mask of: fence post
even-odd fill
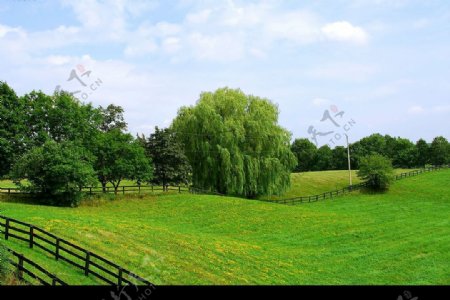
[[[8,189],[8,194],[12,193],[11,192],[11,189],[9,187]]]
[[[118,279],[118,286],[121,287],[122,285],[122,278],[123,274],[123,270],[120,266],[119,270]]]
[[[9,224],[10,220],[8,219],[6,219],[5,226],[5,240],[8,240],[9,232]]]
[[[90,252],[88,251],[86,251],[86,255],[85,270],[84,269],[85,273],[85,276],[88,276],[89,272],[90,255]]]
[[[55,259],[58,260],[59,258],[60,243],[60,239],[58,237],[56,240],[56,246],[55,255]]]
[[[30,234],[29,241],[29,248],[33,248],[34,241],[33,239],[34,235],[33,224],[32,226],[31,224],[30,229],[29,236]]]
[[[152,194],[154,191],[154,187],[152,183],[151,186]]]
[[[24,258],[22,254],[19,254],[18,257],[19,258],[18,265],[18,273],[17,275],[20,281],[21,280],[23,279],[23,268],[24,270],[23,264]]]
[[[92,187],[90,187],[90,195],[92,195]]]
[[[138,192],[140,195],[141,191],[141,186],[139,183],[138,188]]]
[[[179,193],[181,193],[181,186],[178,186],[179,190]]]
[[[124,185],[122,191],[123,189],[123,196],[125,193],[125,187]]]

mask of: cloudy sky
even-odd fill
[[[163,127],[170,125],[180,106],[194,104],[202,91],[212,91],[220,87],[240,88],[246,93],[268,98],[279,105],[280,123],[297,137],[312,137],[312,132],[325,134],[316,136],[318,144],[343,144],[342,134],[347,131],[352,141],[375,132],[410,138],[414,141],[421,137],[429,140],[438,135],[450,136],[450,2],[446,0],[361,0],[307,1],[175,0],[171,1],[133,0],[0,0],[0,80],[7,82],[21,95],[35,89],[52,94],[56,87],[73,92],[76,97],[98,105],[116,104],[125,107],[130,132],[150,133],[155,125]],[[327,109],[330,116],[321,121]]]

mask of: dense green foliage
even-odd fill
[[[140,141],[145,147],[147,155],[151,158],[154,167],[153,178],[151,181],[154,184],[165,186],[170,184],[174,185],[189,184],[190,180],[191,167],[185,154],[184,155],[182,144],[175,134],[169,128],[161,129],[155,126],[155,131],[146,140],[145,136],[139,137]]]
[[[52,204],[76,204],[80,196],[78,192],[81,186],[96,185],[99,181],[91,179],[97,177],[104,187],[108,181],[113,184],[116,190],[121,181],[125,178],[138,181],[151,179],[152,173],[151,163],[145,155],[144,148],[129,134],[124,133],[128,126],[124,120],[122,107],[113,105],[95,108],[90,104],[82,103],[67,92],[57,92],[52,95],[47,95],[40,91],[33,91],[19,98],[6,83],[0,83],[0,176],[11,176],[21,188],[47,194]],[[28,179],[29,185],[25,186],[18,183],[22,179]]]
[[[421,139],[415,144],[407,139],[399,137],[395,138],[388,135],[373,134],[358,141],[350,145],[351,159],[351,164],[353,169],[358,169],[360,159],[365,156],[372,154],[379,154],[391,158],[394,168],[404,168],[423,167],[427,164],[441,165],[450,163],[450,145],[444,137],[436,137],[430,145],[425,140]],[[342,170],[348,168],[347,151],[347,147],[338,146],[331,150],[332,154],[332,158],[330,160],[330,151],[327,145],[317,149],[317,147],[307,139],[295,139],[291,147],[292,152],[297,156],[298,163],[295,169],[297,172],[329,170]]]
[[[297,165],[294,170],[296,172],[300,172],[313,170],[317,153],[317,147],[310,140],[305,138],[295,139],[291,146],[291,150],[297,159]]]
[[[391,160],[381,155],[377,154],[372,154],[361,158],[359,164],[359,169],[357,173],[360,178],[364,181],[368,183],[368,187],[375,190],[384,190],[388,189],[391,182],[392,182],[394,173]]]
[[[19,98],[13,90],[7,84],[0,81],[0,178],[9,172],[14,161],[17,156],[22,150],[22,146],[20,142],[23,139],[24,125],[23,119],[20,117],[22,109],[19,100]]]
[[[224,88],[212,93],[208,92],[202,93],[196,105],[191,107],[182,107],[172,125],[176,134],[184,144],[185,151],[193,170],[193,184],[197,187],[204,189],[210,189],[225,194],[242,195],[250,198],[266,194],[281,194],[290,186],[290,174],[296,163],[296,159],[290,150],[290,133],[278,125],[278,107],[268,100],[245,94],[241,91]]]
[[[431,144],[430,149],[430,160],[432,164],[439,165],[443,164],[450,163],[450,145],[448,141],[444,137],[440,136],[435,138]]]
[[[450,239],[450,228],[448,224],[450,193],[448,182],[450,170],[441,170],[395,182],[385,194],[369,194],[356,192],[332,200],[294,206],[290,206],[218,196],[179,194],[145,198],[127,196],[120,200],[81,206],[74,209],[0,202],[0,208],[11,217],[34,224],[96,253],[147,278],[156,285],[199,284],[238,285],[271,284],[302,285],[449,285]],[[55,259],[39,249],[29,249],[27,242],[10,239],[7,246],[21,252],[69,283],[92,284],[93,277],[85,277],[82,270]],[[309,176],[308,172],[295,176]]]
[[[108,182],[112,184],[116,192],[122,180],[127,179],[135,180],[137,182],[147,181],[151,179],[153,170],[151,160],[145,155],[145,151],[141,144],[133,138],[130,134],[124,133],[117,129],[116,129],[99,134],[95,142],[91,147],[92,152],[96,158],[94,166],[98,178],[104,190]]]
[[[23,189],[46,195],[46,197],[39,198],[46,201],[51,200],[51,204],[65,204],[76,205],[79,199],[79,192],[83,186],[93,185],[97,183],[92,163],[93,158],[90,153],[83,148],[75,145],[70,142],[65,142],[57,143],[54,141],[47,141],[43,146],[35,147],[22,156],[15,164],[11,175],[17,185],[21,186],[21,180],[26,178],[30,184],[26,186],[22,186]],[[58,203],[54,203],[56,199],[63,200]]]

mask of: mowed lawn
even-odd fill
[[[327,201],[291,206],[233,198],[183,194],[133,199],[129,197],[92,206],[73,208],[61,208],[1,202],[1,214],[32,223],[95,252],[147,278],[155,284],[289,284],[311,285],[334,284],[384,284],[393,285],[450,284],[450,169],[425,174],[395,182],[388,194],[369,194],[355,193]],[[49,263],[48,268],[60,272],[61,268]],[[22,242],[7,242],[13,249]],[[24,253],[32,253],[26,247],[20,246]],[[73,278],[82,273],[75,269]],[[42,262],[49,260],[42,256]]]

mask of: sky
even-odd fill
[[[430,142],[435,136],[442,135],[450,139],[450,0],[361,0],[307,1],[175,0],[171,1],[143,0],[0,0],[0,80],[5,81],[20,95],[39,89],[50,94],[57,89],[67,90],[82,101],[104,106],[112,103],[124,107],[130,133],[151,134],[155,126],[168,127],[181,106],[194,105],[202,92],[215,90],[222,87],[239,88],[245,93],[269,99],[280,107],[279,123],[292,133],[293,138],[308,138],[319,145],[345,145],[344,133],[348,135],[351,142],[376,132],[409,138],[413,141],[423,138]]]

